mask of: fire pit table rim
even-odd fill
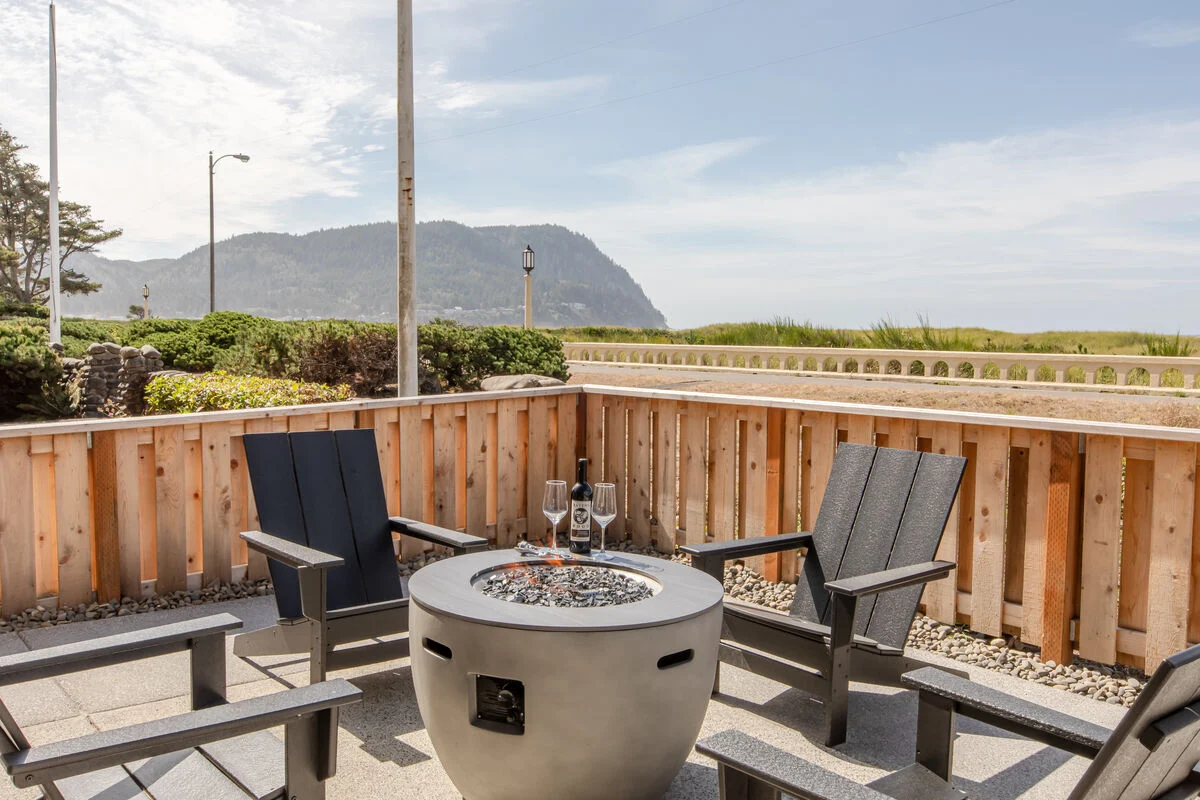
[[[499,627],[533,630],[609,631],[652,627],[680,622],[702,614],[721,602],[724,587],[707,574],[669,560],[625,553],[613,554],[615,558],[605,561],[579,557],[563,561],[539,557],[523,557],[515,550],[496,550],[467,554],[444,560],[418,570],[409,581],[411,602],[433,613]],[[554,607],[527,605],[485,595],[476,585],[478,580],[497,570],[544,565],[618,569],[647,580],[657,592],[651,597],[626,604],[594,607]]]

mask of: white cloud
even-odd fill
[[[1140,45],[1156,48],[1171,48],[1200,43],[1200,22],[1178,22],[1153,20],[1141,24],[1134,28],[1130,36],[1131,40]]]
[[[578,76],[558,79],[513,81],[439,81],[441,87],[415,100],[418,113],[429,115],[438,112],[475,112],[472,116],[496,116],[502,111],[536,105],[561,97],[575,95],[603,88],[608,83],[603,76]],[[434,80],[426,80],[426,84],[434,84]]]
[[[93,205],[95,214],[125,228],[126,235],[103,249],[106,256],[138,258],[176,255],[207,241],[207,190],[203,168],[208,151],[250,153],[250,163],[222,162],[217,175],[218,237],[256,230],[289,230],[296,203],[358,196],[395,148],[395,5],[377,0],[172,0],[155,4],[152,14],[142,0],[66,0],[57,6],[60,95],[60,173],[64,197]],[[468,52],[487,47],[523,0],[418,0],[415,10],[417,95],[436,95],[417,106],[418,116],[446,125],[459,118],[482,118],[601,88],[605,80],[594,75],[546,80],[467,80],[456,76],[456,66]],[[47,172],[47,123],[46,8],[33,0],[2,0],[5,35],[0,40],[4,101],[0,123],[30,148],[25,155]],[[362,220],[359,215],[326,221],[326,225]]]
[[[470,208],[426,197],[420,206],[423,216],[483,224],[553,221],[586,233],[635,276],[675,326],[791,313],[842,325],[863,324],[886,314],[900,317],[933,308],[935,320],[954,324],[991,319],[995,324],[1053,326],[1075,318],[1103,328],[1131,324],[1130,315],[1141,315],[1148,327],[1199,328],[1181,302],[1200,287],[1200,121],[1173,123],[1121,121],[976,141],[948,142],[923,151],[899,154],[894,160],[819,174],[784,176],[774,180],[698,177],[712,158],[739,153],[737,142],[719,142],[682,148],[612,165],[610,173],[624,176],[642,169],[675,176],[671,181],[640,180],[623,200],[587,207]],[[1124,307],[1121,319],[1103,317],[1102,308]]]
[[[617,161],[595,170],[596,174],[620,177],[635,184],[675,184],[696,178],[716,164],[745,154],[763,142],[760,137],[747,137],[680,147],[667,152]]]

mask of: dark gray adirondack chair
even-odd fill
[[[17,788],[40,787],[46,800],[168,800],[199,797],[230,798],[324,800],[326,780],[335,774],[339,707],[361,700],[361,691],[341,679],[232,703],[226,701],[225,632],[242,626],[237,618],[225,613],[66,645],[0,657],[0,686],[57,676],[179,651],[190,651],[192,712],[32,748],[6,707],[0,704],[0,760]],[[284,742],[280,742],[267,729],[284,725]]]
[[[309,652],[311,682],[323,681],[327,671],[400,658],[408,654],[408,636],[381,641],[378,637],[408,633],[408,599],[397,568],[392,531],[451,548],[457,554],[486,547],[486,539],[388,515],[373,430],[367,429],[289,433],[246,434],[243,439],[250,478],[262,531],[241,533],[248,546],[267,555],[280,619],[277,626],[238,636],[233,650],[239,657]]]
[[[863,786],[739,732],[727,731],[698,743],[696,750],[717,760],[722,800],[767,800],[783,792],[803,800],[937,800],[968,797],[950,786],[955,716],[961,714],[1093,760],[1067,800],[1181,800],[1200,797],[1200,645],[1166,658],[1114,731],[928,666],[904,676],[903,683],[920,691],[916,763]]]
[[[791,612],[788,616],[732,600],[725,602],[721,660],[824,697],[827,745],[834,747],[847,739],[848,680],[898,686],[901,674],[920,666],[902,655],[924,584],[945,577],[955,564],[933,560],[967,463],[965,458],[843,443],[836,453],[829,482],[812,533],[796,533],[680,547],[692,556],[692,564],[721,581],[726,560],[807,548]]]

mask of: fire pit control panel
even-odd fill
[[[500,733],[523,736],[525,725],[524,698],[524,686],[521,681],[478,674],[475,677],[474,709],[472,709],[471,724],[484,729]]]

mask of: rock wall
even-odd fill
[[[84,359],[64,359],[64,368],[69,378],[79,373],[82,385],[84,416],[140,415],[144,410],[143,392],[150,375],[164,368],[160,352],[149,344],[139,348],[108,343],[91,344]]]

